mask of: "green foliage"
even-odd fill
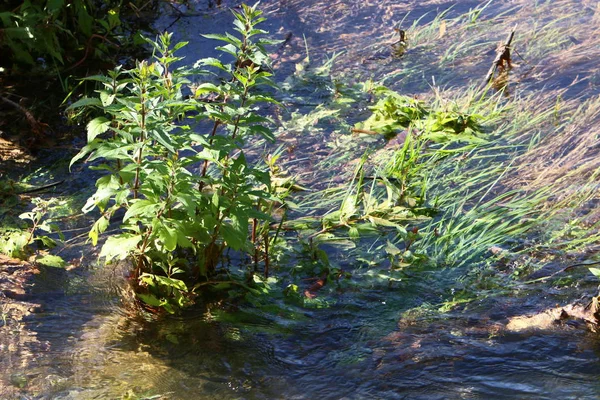
[[[235,12],[235,30],[241,35],[205,35],[226,43],[217,49],[235,58],[229,65],[213,58],[199,60],[193,70],[187,67],[174,67],[174,63],[182,59],[173,54],[187,43],[171,44],[171,34],[162,34],[156,42],[148,40],[154,51],[153,62],[141,61],[131,71],[119,67],[108,74],[86,78],[102,84],[97,97],[80,99],[71,108],[95,108],[103,113],[87,124],[88,144],[73,158],[72,163],[85,157],[96,164],[90,168],[109,172],[96,181],[97,190],[82,209],[86,212],[97,209],[102,213],[88,234],[94,246],[118,210],[123,233],[108,237],[100,254],[107,261],[128,259],[132,261],[140,299],[152,307],[161,307],[170,313],[189,304],[194,295],[189,285],[214,276],[224,250],[229,249],[254,256],[255,270],[261,258],[265,259],[265,275],[268,275],[269,229],[271,213],[278,202],[270,176],[273,166],[260,168],[247,160],[243,148],[247,138],[258,135],[272,141],[273,136],[268,126],[269,120],[257,113],[261,104],[275,101],[267,95],[256,91],[257,86],[274,86],[269,78],[271,74],[260,68],[268,61],[264,46],[273,42],[255,36],[266,33],[255,26],[264,20],[256,8],[243,5],[241,13]],[[214,75],[216,83],[209,81],[193,84],[188,80],[191,74]],[[193,91],[193,96],[185,96],[184,92],[189,85]],[[206,286],[196,285],[196,290]]]
[[[91,45],[88,41],[93,37],[99,38],[93,47],[98,51],[107,51],[110,40],[106,38],[116,34],[121,24],[119,13],[120,2],[113,1],[98,3],[91,0],[77,0],[73,1],[57,0],[27,0],[6,8],[7,11],[0,12],[0,51],[7,55],[3,62],[33,65],[39,57],[44,58],[47,63],[53,60],[60,65],[68,64],[67,58],[71,53],[85,51],[86,57]]]
[[[499,112],[495,98],[486,103],[477,96],[466,96],[466,101],[453,102],[442,98],[437,91],[435,101],[426,102],[402,95],[380,86],[371,86],[369,92],[381,97],[371,108],[372,114],[363,122],[355,126],[354,133],[379,133],[391,141],[383,149],[376,152],[368,150],[357,165],[350,183],[338,188],[330,188],[310,196],[311,200],[303,204],[328,204],[322,217],[303,217],[285,223],[286,227],[301,230],[307,239],[309,251],[313,256],[313,276],[336,268],[326,260],[325,246],[332,246],[342,250],[350,260],[357,260],[372,268],[386,262],[390,272],[378,272],[377,276],[391,283],[405,280],[408,266],[414,269],[437,263],[442,258],[440,252],[449,253],[449,248],[440,249],[439,243],[445,240],[454,240],[448,235],[441,236],[439,217],[448,212],[440,206],[438,190],[447,191],[449,187],[431,174],[435,173],[450,179],[462,176],[458,163],[466,150],[482,148],[487,142],[483,133],[484,125],[491,125]],[[453,248],[467,251],[468,243]],[[474,254],[460,254],[464,258],[474,256]],[[374,136],[369,134],[365,139],[371,140]],[[489,240],[497,241],[499,237],[495,236]],[[464,147],[456,142],[467,142]]]
[[[0,217],[4,217],[5,215],[10,214],[19,203],[18,197],[16,194],[17,183],[10,179],[6,179],[0,174]]]
[[[31,211],[20,214],[19,218],[27,223],[29,228],[25,229],[20,226],[6,227],[2,229],[0,237],[0,252],[11,257],[26,259],[34,252],[31,246],[35,243],[44,248],[54,248],[58,242],[49,235],[56,234],[63,240],[63,236],[57,224],[48,216],[49,210],[57,204],[57,199],[44,200],[40,198],[33,198],[31,201],[34,206]],[[47,256],[42,264],[48,264],[52,266],[62,266],[60,257],[51,256]],[[39,231],[46,233],[40,236]]]
[[[386,137],[390,138],[411,127],[417,130],[424,139],[437,143],[454,142],[459,141],[476,144],[486,143],[480,122],[484,117],[478,114],[470,114],[454,109],[434,108],[417,99],[402,95],[383,87],[378,87],[373,92],[382,97],[375,105],[370,107],[372,114],[367,120],[356,125],[357,129],[377,132],[382,134]]]
[[[362,123],[357,124],[357,129],[372,130],[390,137],[400,132],[400,130],[405,129],[412,123],[423,119],[428,113],[424,103],[416,99],[396,93],[385,88],[379,87],[375,91],[378,95],[385,95],[375,105],[370,107],[372,114],[367,120]]]

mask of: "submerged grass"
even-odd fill
[[[407,207],[412,212],[402,220],[400,232],[391,224],[372,234],[370,239],[353,231],[337,234],[347,239],[361,238],[352,252],[361,266],[368,265],[371,269],[353,272],[391,281],[412,271],[429,271],[433,268],[452,267],[460,271],[463,287],[470,287],[456,303],[454,294],[447,300],[452,304],[490,295],[490,287],[499,292],[522,289],[521,281],[552,262],[556,271],[569,261],[591,260],[600,238],[600,214],[597,194],[599,166],[596,146],[600,114],[600,101],[592,84],[597,74],[592,62],[580,56],[582,47],[595,52],[600,41],[595,28],[589,33],[580,25],[600,19],[600,7],[579,6],[567,1],[536,3],[521,1],[499,11],[492,1],[459,16],[451,11],[439,14],[428,23],[422,24],[427,17],[413,21],[406,30],[409,46],[402,58],[362,58],[366,70],[381,69],[379,83],[362,86],[350,96],[351,112],[341,107],[330,122],[366,120],[370,114],[366,109],[376,97],[375,88],[381,83],[390,85],[404,95],[408,90],[436,112],[482,115],[481,127],[486,143],[421,143],[416,155],[407,154],[406,140],[385,141],[381,136],[348,134],[343,131],[333,132],[327,124],[309,128],[308,135],[318,136],[326,131],[327,151],[310,161],[316,171],[310,177],[322,190],[303,195],[298,202],[300,212],[311,216],[315,230],[320,216],[348,211],[348,198],[352,198],[353,212],[365,219],[372,204]],[[501,90],[480,86],[495,52],[495,46],[517,22],[530,19],[536,23],[517,25],[513,55],[513,69],[504,74]],[[409,180],[420,189],[415,204],[389,197],[392,190],[390,165],[397,168],[396,180]],[[346,57],[357,54],[351,50],[338,58],[336,66],[327,65],[337,89],[356,86],[347,76]],[[353,172],[362,154],[371,154],[362,163],[362,178],[358,180]],[[397,33],[391,32],[380,41],[386,46],[398,42]],[[413,123],[405,129],[405,137],[427,128]],[[343,230],[353,228],[347,219],[334,227]],[[332,94],[328,104],[333,106],[339,95]],[[411,175],[408,179],[404,163],[408,160]],[[408,249],[419,258],[404,257]],[[552,78],[559,73],[563,76],[560,83]],[[376,52],[383,48],[378,45],[367,50]],[[314,112],[323,113],[323,106]]]

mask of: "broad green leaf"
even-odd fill
[[[160,129],[154,129],[149,132],[151,136],[155,139],[161,144],[169,151],[174,154],[176,151],[174,147],[174,144],[171,139],[168,133],[163,129],[158,128]]]
[[[177,235],[177,245],[181,247],[182,248],[195,248],[194,244],[186,237],[186,235],[179,230],[176,231]]]
[[[177,246],[177,242],[178,236],[176,230],[172,228],[167,226],[163,226],[163,229],[160,230],[159,235],[160,240],[163,242],[165,249],[169,251],[174,251]]]
[[[102,106],[102,103],[100,99],[96,98],[85,97],[81,99],[70,105],[66,110],[68,111],[77,108],[93,106],[98,106],[98,107]]]
[[[156,307],[160,307],[164,304],[164,300],[160,300],[153,295],[151,294],[136,293],[136,296],[140,298],[143,302],[151,306]]]
[[[223,41],[229,43],[233,46],[234,52],[236,48],[237,47],[235,46],[240,47],[243,43],[238,39],[230,35],[214,34],[204,34],[200,36],[202,36],[209,39],[213,39]]]
[[[115,98],[115,94],[111,94],[105,91],[101,91],[100,94],[100,99],[103,107],[107,107],[110,106],[113,102]]]
[[[175,289],[186,292],[188,289],[185,283],[181,280],[164,276],[146,273],[140,274],[140,281],[147,284],[151,286],[161,285],[170,288]]]
[[[54,13],[62,8],[64,4],[64,0],[48,0],[46,4],[46,8],[49,12],[53,14]]]
[[[226,66],[221,63],[221,61],[215,58],[205,58],[199,60],[195,63],[195,67],[204,66],[210,66],[215,67],[224,71],[229,71],[229,70]]]
[[[41,241],[43,245],[49,248],[53,248],[56,247],[57,244],[55,240],[47,236],[38,236],[37,235],[36,240]]]
[[[237,48],[232,44],[226,44],[228,45],[216,47],[215,49],[229,54],[235,57],[237,57]]]
[[[143,217],[154,216],[159,209],[161,205],[151,200],[143,199],[138,200],[134,200],[127,211],[123,217],[123,223],[133,217]]]
[[[97,117],[89,122],[87,126],[87,135],[88,143],[90,143],[99,135],[105,132],[109,129],[111,121],[104,117]]]
[[[115,258],[123,260],[129,256],[133,251],[141,240],[143,236],[139,235],[135,235],[124,233],[125,234],[116,235],[108,238],[103,246],[99,258],[105,258],[107,262]]]
[[[370,222],[377,226],[393,227],[397,228],[401,227],[398,224],[386,219],[372,216],[369,216],[368,218]]]
[[[172,51],[174,52],[180,49],[190,43],[186,41],[187,42],[179,42],[173,46],[173,47]]]
[[[219,87],[211,83],[203,83],[195,87],[195,96],[200,96],[206,93],[209,93],[214,92],[218,93],[222,90]]]
[[[47,255],[40,258],[37,258],[36,261],[37,263],[45,266],[59,268],[63,268],[66,266],[66,262],[59,256],[53,255]]]
[[[223,224],[221,227],[221,231],[223,238],[227,243],[228,246],[235,250],[241,250],[245,243],[247,232],[241,232],[237,230],[232,226],[228,224]]]
[[[99,234],[104,232],[108,226],[109,224],[109,220],[105,216],[101,216],[94,224],[88,235],[91,240],[93,245],[96,246],[97,244]]]
[[[88,234],[89,239],[92,241],[92,245],[95,246],[96,246],[98,241],[99,235],[99,233],[97,229],[92,228]]]
[[[385,249],[386,253],[392,255],[392,256],[396,256],[402,253],[402,251],[396,246],[391,242],[388,240],[386,244]]]

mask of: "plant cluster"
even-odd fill
[[[256,135],[273,140],[268,119],[258,114],[260,105],[274,101],[267,93],[257,91],[257,86],[272,85],[269,72],[264,69],[267,59],[264,46],[275,42],[256,37],[266,32],[256,27],[263,19],[259,10],[243,5],[241,12],[235,12],[235,30],[241,35],[205,35],[226,43],[219,50],[234,58],[229,64],[214,58],[198,60],[194,69],[173,65],[182,58],[173,54],[187,43],[171,44],[171,35],[166,33],[150,43],[154,49],[153,62],[141,61],[131,71],[119,67],[106,75],[94,76],[86,79],[99,82],[101,86],[97,97],[84,98],[72,105],[72,109],[93,107],[104,114],[87,123],[88,143],[74,159],[73,163],[85,157],[95,164],[92,168],[108,172],[96,182],[97,190],[84,207],[85,213],[97,209],[102,213],[88,234],[94,245],[114,217],[120,218],[122,233],[108,236],[100,255],[108,261],[129,259],[132,263],[132,276],[139,298],[151,307],[161,307],[170,312],[190,304],[201,288],[218,283],[215,277],[225,249],[247,254],[254,259],[254,268],[247,272],[252,275],[264,259],[264,275],[269,276],[269,247],[277,238],[269,230],[273,212],[283,204],[271,182],[272,165],[260,165],[260,161],[249,161],[243,149],[248,137]],[[191,84],[191,74],[214,77],[213,81]],[[192,94],[185,93],[190,86]]]
[[[336,246],[348,246],[348,239],[355,241],[366,236],[383,236],[388,238],[377,249],[388,255],[393,269],[419,264],[429,259],[426,247],[414,244],[427,236],[427,242],[436,241],[440,235],[438,230],[430,229],[420,230],[433,223],[433,219],[439,212],[436,199],[431,196],[431,172],[449,164],[441,162],[452,154],[458,156],[467,150],[485,143],[482,122],[487,122],[489,118],[476,112],[471,112],[472,106],[460,107],[449,102],[427,105],[422,101],[400,94],[382,86],[369,89],[380,99],[370,108],[371,114],[366,120],[355,125],[354,133],[381,134],[391,142],[384,150],[373,154],[371,150],[364,154],[357,166],[350,184],[338,189],[328,189],[313,196],[329,199],[320,203],[334,203],[321,217],[304,217],[286,222],[286,226],[305,231],[314,254],[325,264],[329,263],[317,246],[324,244]],[[459,142],[467,142],[465,147],[457,147]]]
[[[46,62],[49,68],[53,64],[67,67],[78,61],[74,57],[87,57],[94,58],[94,53],[103,51],[105,58],[110,48],[115,48],[115,44],[111,40],[119,31],[121,25],[120,10],[120,1],[98,2],[91,0],[77,0],[73,1],[57,0],[34,0],[18,1],[4,0],[4,9],[9,11],[0,12],[0,50],[8,56],[3,58],[1,66],[9,68],[16,64],[32,65]]]
[[[423,135],[423,139],[437,143],[454,142],[458,141],[470,143],[485,143],[485,139],[480,122],[484,119],[483,115],[466,113],[450,107],[446,108],[434,108],[417,99],[394,92],[385,87],[378,87],[373,91],[382,98],[374,105],[370,107],[372,115],[365,121],[356,125],[358,131],[372,131],[380,133],[389,138],[394,136],[411,126],[418,130]]]

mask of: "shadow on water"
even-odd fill
[[[119,299],[124,274],[118,270],[92,268],[71,273],[51,269],[38,277],[32,295],[44,308],[26,320],[26,329],[35,337],[17,352],[9,352],[2,364],[8,367],[6,383],[23,387],[19,398],[61,399],[119,398],[129,392],[140,396],[159,394],[171,399],[214,398],[359,399],[363,398],[410,399],[463,398],[594,398],[600,396],[600,349],[596,338],[578,326],[560,325],[548,331],[506,332],[506,317],[550,307],[562,294],[546,295],[544,291],[520,293],[517,298],[496,298],[445,313],[437,311],[463,271],[423,271],[390,288],[385,281],[369,280],[367,273],[354,265],[342,266],[353,273],[353,285],[325,289],[319,294],[329,306],[308,308],[285,304],[279,313],[263,312],[260,307],[221,305],[154,322],[132,316]],[[389,43],[400,20],[409,27],[421,17],[420,24],[431,23],[439,11],[454,5],[447,18],[456,18],[486,3],[475,1],[456,2],[304,1],[262,1],[268,19],[266,28],[278,39],[292,32],[291,41],[276,57],[278,78],[285,79],[306,56],[305,38],[313,64],[322,63],[325,55],[343,51],[333,70],[350,77],[383,79],[392,87],[412,93],[428,90],[433,75],[439,84],[454,86],[469,85],[484,76],[494,55],[495,42],[502,39],[508,26],[538,21],[532,5],[522,1],[493,1],[478,17],[484,24],[454,31],[450,22],[444,32],[438,26],[399,59],[392,58]],[[565,97],[585,98],[597,95],[597,70],[592,70],[599,47],[590,46],[574,30],[577,24],[594,22],[599,16],[588,1],[580,7],[573,2],[558,1],[554,5],[566,16],[551,27],[569,32],[555,41],[548,25],[524,28],[534,44],[516,41],[524,59],[535,67],[529,71],[524,63],[512,72],[516,84],[531,90],[567,90]],[[232,25],[229,11],[209,10],[195,16],[181,17],[174,26],[178,39],[192,41],[185,51],[187,61],[212,55],[213,43],[198,37],[199,33],[222,33]],[[453,50],[460,56],[446,57],[445,50],[471,37],[468,47]],[[166,15],[157,23],[164,28],[178,17]]]

